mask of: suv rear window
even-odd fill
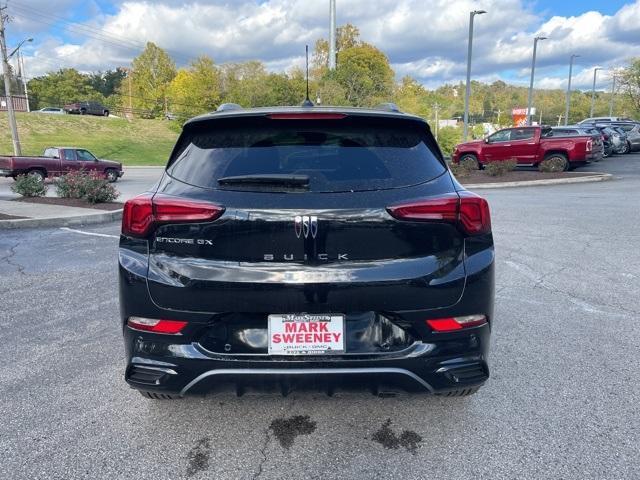
[[[435,145],[426,128],[413,121],[391,121],[364,117],[359,119],[347,118],[340,120],[301,120],[237,119],[204,123],[187,126],[167,170],[170,176],[186,183],[202,187],[230,190],[264,190],[264,186],[248,185],[219,185],[218,178],[246,175],[304,175],[309,177],[308,191],[321,192],[363,191],[395,188],[424,183],[444,173],[446,168],[434,153]]]

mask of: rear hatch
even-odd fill
[[[186,127],[153,201],[159,215],[177,202],[187,209],[204,204],[219,206],[224,213],[213,221],[189,221],[167,216],[150,237],[148,287],[154,303],[165,309],[206,312],[337,312],[422,310],[455,304],[464,290],[464,236],[456,224],[446,221],[399,220],[391,207],[410,202],[459,198],[425,123],[410,119],[365,117],[337,115],[319,119],[270,116],[203,121]]]

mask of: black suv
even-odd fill
[[[344,384],[365,386],[378,393],[405,390],[460,396],[473,393],[489,378],[487,359],[494,301],[494,250],[488,202],[460,186],[450,173],[426,122],[386,106],[386,110],[318,107],[247,109],[226,105],[217,111],[186,122],[161,179],[154,189],[125,203],[119,253],[121,318],[127,357],[125,381],[148,397],[161,399],[231,387],[241,394],[249,385],[285,393],[294,388],[319,388],[329,393]]]

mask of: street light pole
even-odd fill
[[[468,47],[466,82],[464,109],[463,132],[463,142],[467,140],[468,133],[469,113],[470,84],[471,67],[473,32],[474,16],[486,13],[484,10],[476,10],[470,12]]]
[[[571,91],[572,71],[574,59],[581,55],[572,54],[570,58],[569,74],[567,90],[566,97],[565,118],[564,125],[568,125],[570,107]]]
[[[593,82],[592,91],[591,101],[590,114],[590,118],[593,118],[594,113],[595,99],[595,91],[596,83],[597,71],[599,70],[603,70],[603,68],[599,67],[595,67],[594,70]]]
[[[7,59],[11,59],[17,52],[17,61],[18,69],[20,74],[20,78],[23,84],[23,88],[27,105],[27,112],[30,112],[30,108],[29,103],[27,86],[25,78],[25,71],[23,57],[20,49],[24,43],[33,41],[33,38],[29,37],[29,38],[22,40],[13,50],[7,57]]]
[[[547,39],[547,37],[539,36],[534,38],[534,43],[532,61],[531,73],[530,84],[528,93],[527,116],[527,125],[531,127],[532,121],[531,111],[532,107],[533,87],[534,82],[535,68],[537,49],[537,45],[538,41]]]
[[[4,77],[5,94],[8,116],[12,138],[14,153],[17,156],[21,156],[21,149],[13,105],[13,100],[11,94],[10,69],[8,61],[5,34],[5,25],[6,17],[4,10],[8,7],[0,7],[0,50],[2,65],[2,69]]]
[[[330,0],[330,25],[329,48],[329,57],[328,64],[329,70],[336,70],[336,27],[336,0]]]
[[[616,76],[615,71],[612,76],[612,86],[610,102],[609,109],[609,116],[612,117],[613,115],[614,100],[616,84]]]

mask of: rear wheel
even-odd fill
[[[108,169],[105,173],[105,177],[106,179],[109,183],[113,183],[117,181],[118,179],[118,175],[117,171],[112,169]]]
[[[139,391],[139,392],[143,397],[154,400],[174,400],[179,398],[181,398],[176,395],[173,395],[162,393],[146,391]]]
[[[437,393],[436,395],[446,397],[458,397],[469,396],[474,394],[480,389],[480,385],[475,387],[471,387],[463,389],[454,390],[446,392],[441,393]]]
[[[630,143],[626,141],[620,153],[622,154],[626,154],[630,153],[631,149]]]
[[[86,113],[86,108],[85,110],[84,108],[80,110],[80,114],[83,115],[87,114]]]
[[[471,154],[465,154],[460,157],[459,162],[461,164],[466,161],[473,162],[475,163],[477,169],[480,170],[482,169],[482,166],[475,155]]]
[[[563,154],[558,153],[554,153],[549,155],[545,157],[545,160],[549,160],[556,159],[561,162],[563,163],[563,171],[567,171],[571,169],[571,165],[567,157]]]
[[[39,182],[44,182],[45,176],[46,176],[44,172],[40,170],[34,169],[35,170],[31,170],[26,174],[32,178],[36,178]]]
[[[109,116],[109,112],[108,110],[104,110],[103,115],[103,116],[107,117]]]

